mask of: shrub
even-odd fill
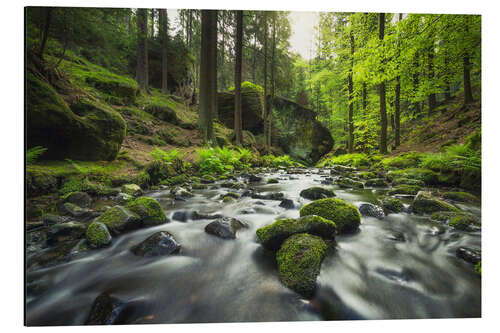
[[[155,161],[162,161],[166,162],[170,164],[176,161],[176,160],[180,160],[184,155],[184,153],[182,153],[176,149],[172,149],[167,152],[157,147],[154,147],[150,154]]]
[[[373,164],[373,160],[370,157],[363,153],[355,153],[351,154],[345,154],[338,156],[331,157],[322,161],[318,163],[318,167],[322,167],[336,165],[340,165],[351,166],[356,168],[363,167],[367,167]]]
[[[39,146],[38,146],[31,148],[26,151],[26,165],[30,165],[35,163],[40,156],[47,150],[47,148]]]
[[[381,162],[384,167],[388,169],[397,169],[406,168],[417,167],[422,157],[422,154],[415,152],[407,152],[409,153],[404,153],[394,157],[389,157],[382,160]]]

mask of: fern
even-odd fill
[[[32,148],[31,148],[26,151],[26,164],[29,165],[34,164],[42,154],[46,151],[47,151],[47,148],[41,146],[37,146]]]

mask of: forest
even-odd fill
[[[347,12],[299,13],[313,29],[306,55],[298,50],[294,36],[301,27],[292,11],[117,8],[25,7],[25,182],[26,326],[73,325],[421,318],[481,317],[481,15]]]

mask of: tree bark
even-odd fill
[[[216,106],[217,72],[216,68],[217,32],[217,10],[201,10],[201,39],[200,62],[200,90],[199,109],[199,127],[204,142],[210,145],[213,141],[213,116],[216,111]]]
[[[433,46],[431,46],[428,51],[428,74],[429,80],[433,81],[434,77],[434,67],[433,63],[434,59],[434,50]],[[428,95],[428,107],[429,105],[428,113],[429,117],[432,113],[432,112],[436,106],[437,103],[436,98],[436,94],[432,92]]]
[[[395,96],[395,145],[397,148],[400,144],[400,78],[399,75],[396,79]]]
[[[386,102],[386,98],[385,83],[386,82],[382,81],[379,86],[380,104],[381,129],[380,140],[380,154],[387,154],[387,121]],[[380,12],[379,17],[379,38],[382,45],[384,37],[385,19],[385,14]]]
[[[268,122],[268,114],[267,81],[267,41],[268,37],[267,22],[267,12],[263,12],[264,18],[264,69],[263,73],[264,77],[264,108],[263,112],[264,130],[264,140],[266,148],[266,149],[270,148],[267,145],[268,125],[267,120]]]
[[[464,92],[465,104],[469,104],[473,102],[473,98],[471,85],[470,72],[470,59],[467,53],[463,57],[463,78]]]
[[[269,147],[272,145],[271,139],[272,129],[272,107],[274,102],[275,92],[275,69],[276,65],[275,62],[276,40],[276,17],[277,13],[275,11],[273,14],[273,24],[272,28],[273,30],[272,41],[271,64],[271,90],[270,109],[268,109],[268,132],[267,143]]]
[[[44,24],[42,40],[41,43],[39,53],[40,58],[43,59],[43,55],[46,45],[47,40],[48,38],[50,25],[52,16],[52,12],[53,8],[51,7],[47,7],[46,9],[45,16],[45,20]]]
[[[353,107],[354,109],[353,100],[353,82],[354,50],[354,36],[351,30],[350,35],[350,48],[351,62],[351,66],[348,78],[349,106],[349,110],[348,119],[349,127],[348,150],[349,154],[354,152],[354,135],[353,112]]]
[[[168,14],[166,9],[159,9],[160,20],[161,30],[162,50],[162,91],[164,94],[168,94],[168,64],[167,60],[168,56]]]
[[[147,9],[138,9],[137,12],[138,43],[137,64],[137,70],[136,75],[137,79],[140,89],[147,91],[148,89],[148,63],[147,40]]]
[[[241,145],[242,141],[242,116],[241,93],[241,80],[242,58],[242,50],[243,28],[243,11],[239,10],[236,13],[236,27],[235,58],[235,78],[234,82],[235,90],[235,111],[234,122],[235,140],[237,145]]]

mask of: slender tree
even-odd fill
[[[44,23],[43,34],[39,52],[39,56],[43,59],[43,55],[48,37],[49,33],[50,26],[52,18],[52,13],[53,9],[52,7],[49,7],[45,8],[45,18]]]
[[[381,154],[387,154],[387,119],[386,104],[386,100],[385,81],[382,80],[379,86],[380,108],[381,127],[380,140],[380,145],[379,149]],[[380,44],[383,45],[384,36],[385,20],[385,13],[379,13],[379,34]]]
[[[272,107],[274,102],[275,92],[275,75],[276,63],[275,59],[276,47],[276,17],[278,13],[274,12],[272,18],[272,39],[271,62],[271,88],[270,109],[268,109],[268,121],[267,144],[269,148],[272,144],[271,140],[272,136]]]
[[[348,119],[349,127],[348,125],[349,132],[348,145],[348,149],[349,153],[354,153],[354,134],[353,109],[354,105],[353,100],[354,96],[353,81],[354,54],[354,35],[352,31],[352,27],[351,26],[350,37],[350,49],[351,65],[348,77],[349,109]]]
[[[217,10],[201,10],[201,39],[200,62],[200,81],[199,122],[199,126],[204,142],[209,144],[213,142],[213,118],[216,111],[217,85],[217,71],[216,67],[217,63],[216,51],[217,47]]]
[[[148,91],[148,61],[147,38],[147,9],[137,9],[137,19],[138,41],[137,65],[136,78],[139,85],[140,89]]]
[[[395,106],[395,145],[397,148],[400,144],[400,100],[401,82],[401,78],[399,74],[396,78],[395,93],[395,103],[394,108]],[[400,55],[400,36],[398,36],[398,40],[396,45],[397,49],[397,56],[399,59]],[[398,19],[399,23],[402,19],[402,13],[399,13]],[[399,67],[398,65],[398,69],[399,71]]]
[[[161,30],[162,52],[162,92],[167,95],[168,92],[168,60],[167,62],[168,54],[168,14],[166,9],[159,9],[160,23]]]
[[[267,96],[268,92],[267,87],[267,59],[268,39],[267,16],[267,12],[263,12],[264,32],[264,68],[263,72],[264,78],[264,108],[263,112],[264,130],[264,140],[266,149],[270,148],[267,146],[268,128],[268,100]]]
[[[242,143],[242,111],[241,98],[242,56],[243,32],[243,11],[239,10],[236,13],[236,32],[235,55],[235,75],[234,79],[235,93],[235,104],[234,127],[236,144],[239,145]]]

